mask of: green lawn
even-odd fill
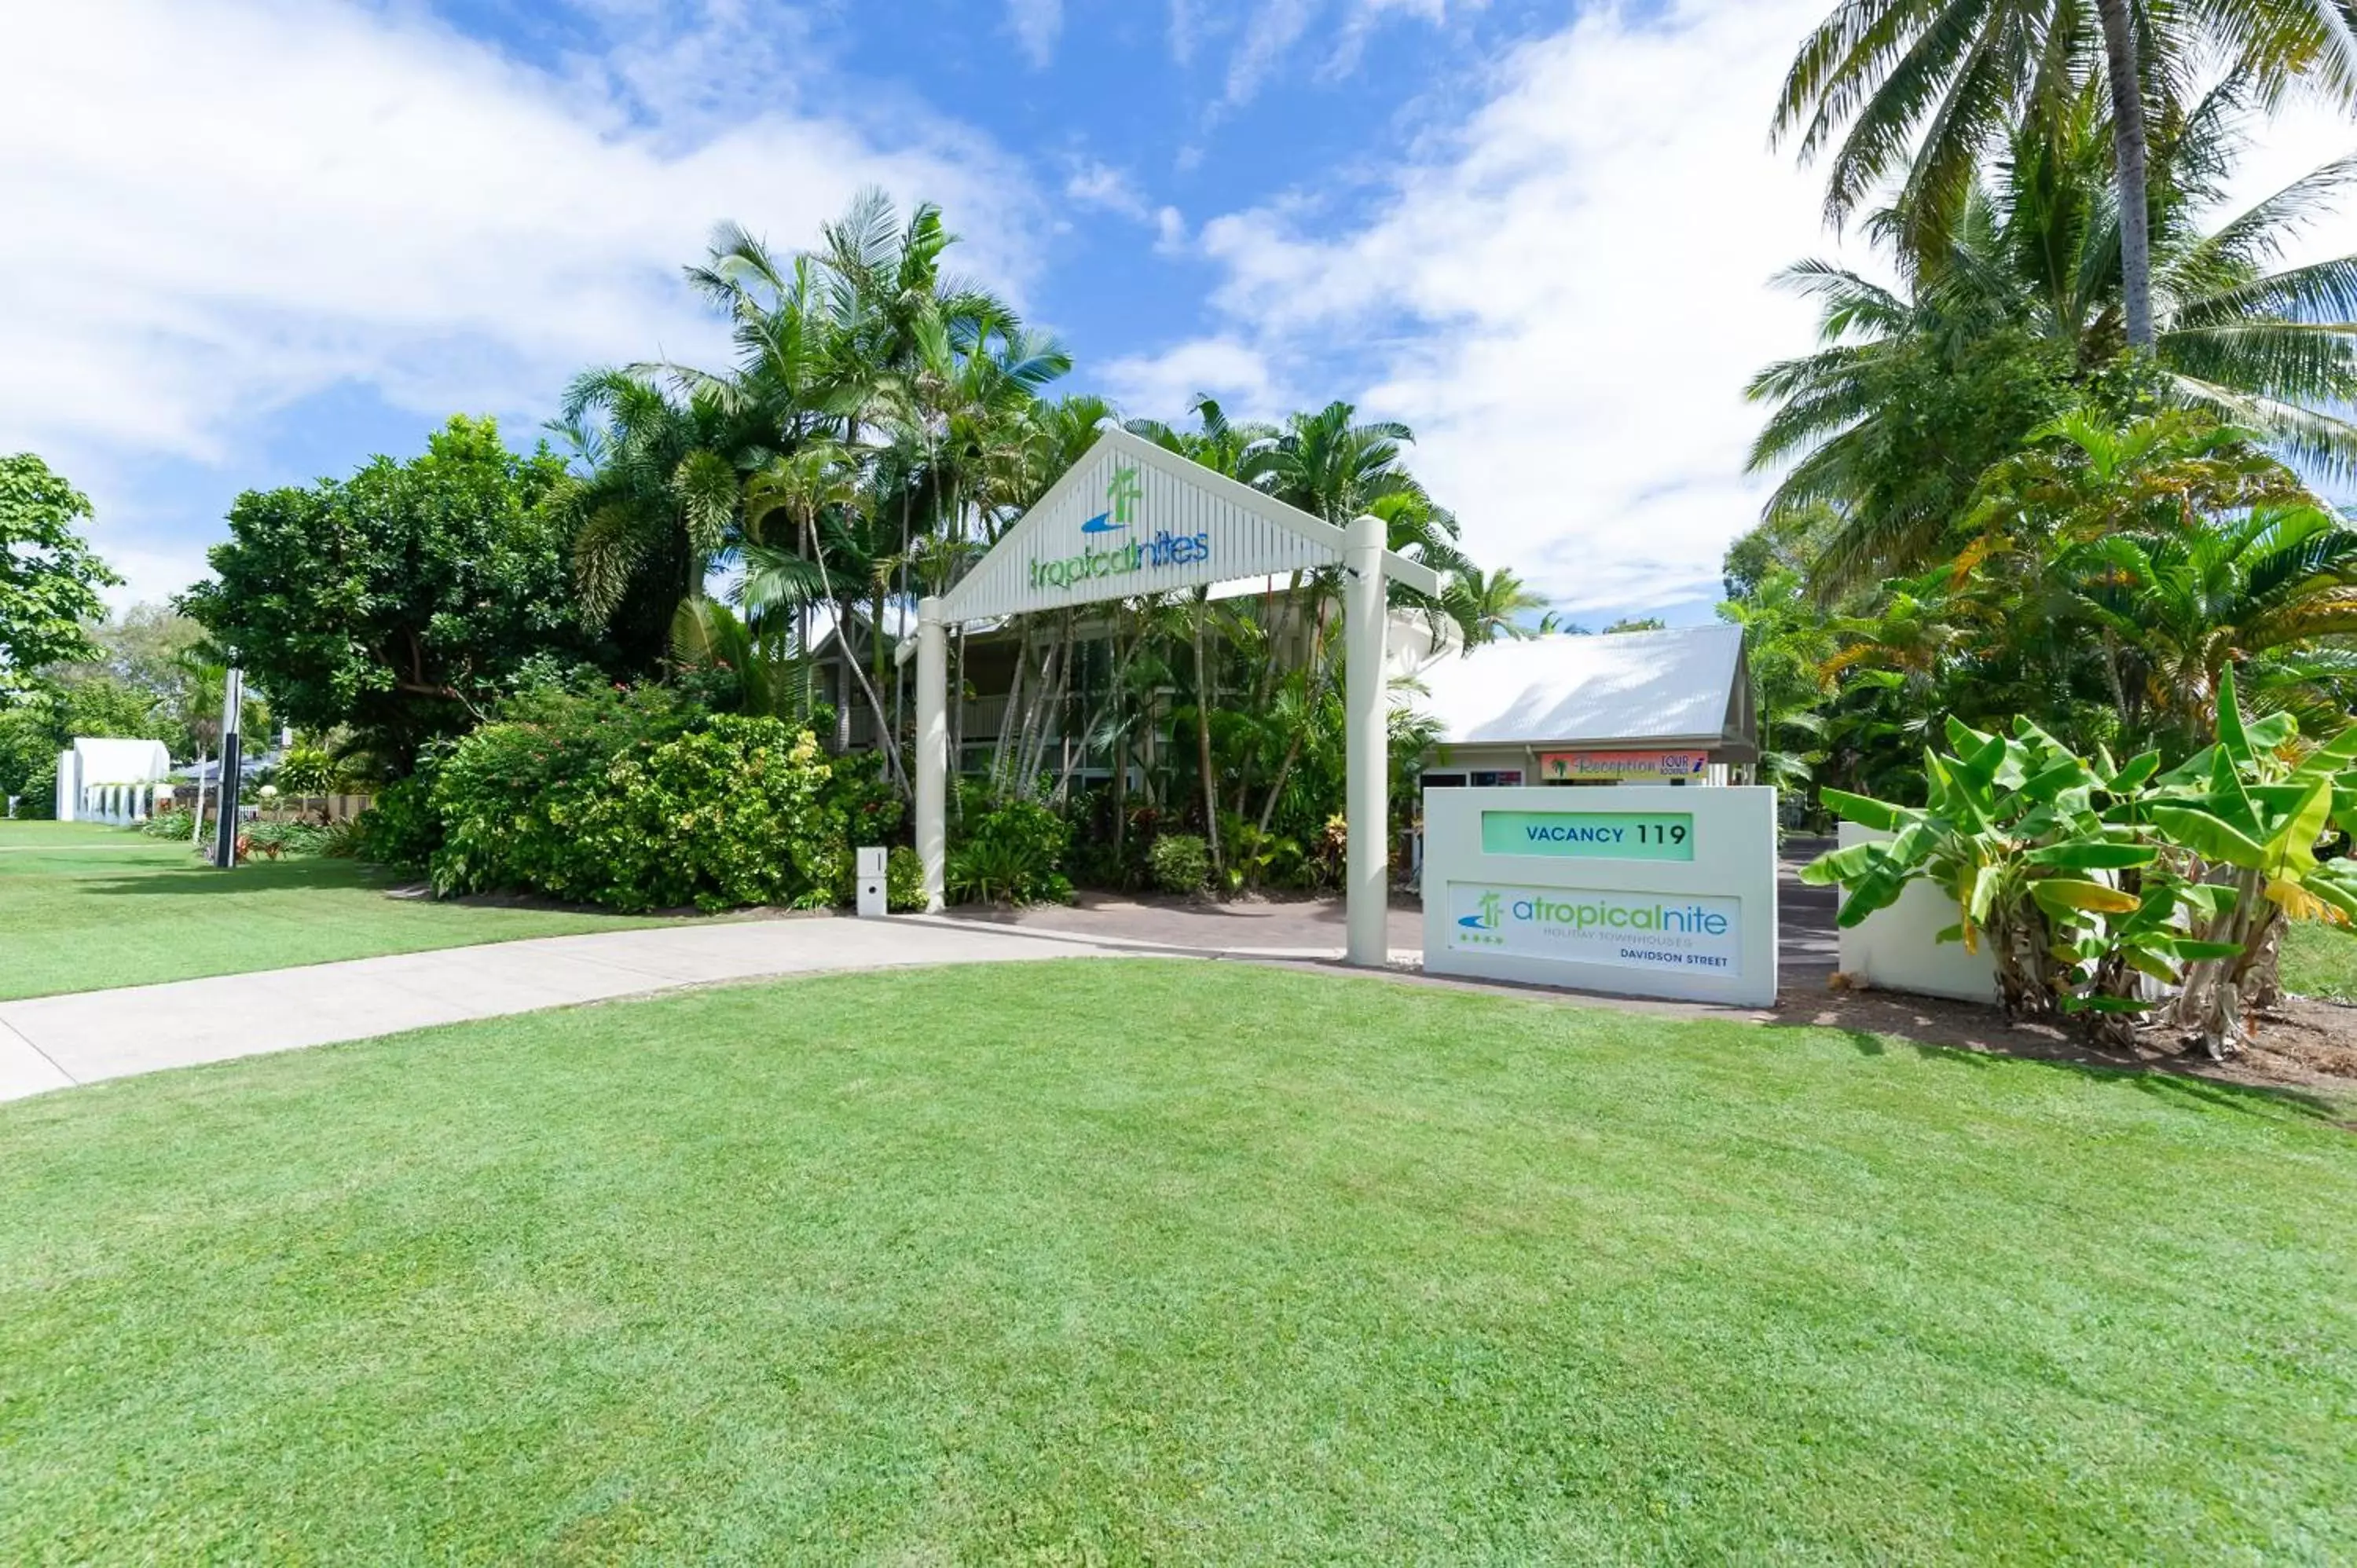
[[[1695,1023],[1243,966],[1097,961],[818,979],[521,1017],[118,1082],[0,1107],[0,1561],[2351,1561],[2357,1551],[2357,1140],[2312,1107],[2201,1082],[1925,1051],[1837,1032]]]
[[[2357,932],[2316,922],[2295,922],[2287,927],[2282,951],[2282,975],[2287,989],[2296,993],[2347,1003],[2357,1003]]]
[[[375,868],[324,858],[252,863],[228,874],[208,867],[185,844],[150,839],[129,830],[81,823],[0,822],[0,1001],[515,939],[622,929],[653,922],[595,914],[448,904],[385,896],[396,879]]]

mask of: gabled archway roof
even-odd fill
[[[950,624],[1198,586],[1239,577],[1278,575],[1331,565],[1342,560],[1344,531],[1118,427],[1106,429],[1089,451],[997,542],[979,564],[942,597],[943,618]],[[1385,573],[1419,592],[1437,595],[1440,579],[1430,568],[1386,550]]]

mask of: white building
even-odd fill
[[[155,740],[77,738],[70,749],[59,754],[54,816],[60,822],[90,821],[124,826],[145,820],[153,805],[157,787],[171,770],[168,753],[163,743]]]
[[[1430,698],[1415,704],[1440,719],[1443,736],[1426,762],[1425,787],[1652,782],[1726,784],[1749,782],[1759,757],[1756,717],[1740,627],[1714,625],[1678,629],[1600,635],[1563,635],[1488,644],[1461,658],[1441,658],[1420,673]]]

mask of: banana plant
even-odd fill
[[[2164,867],[2142,811],[2160,758],[2152,752],[2116,765],[2106,753],[2083,759],[2028,719],[2018,721],[2012,736],[1984,734],[1951,717],[1945,725],[1952,752],[1925,751],[1926,806],[1914,809],[1830,789],[1822,798],[1845,818],[1894,836],[1835,851],[1803,869],[1803,881],[1846,888],[1837,923],[1851,928],[1894,902],[1910,881],[1931,880],[1954,899],[1960,919],[1939,936],[1992,954],[2001,1004],[2009,1016],[2072,1015],[2091,1036],[2117,1037],[2127,1015],[2147,1009],[2133,976],[2144,973],[2174,984],[2180,965],[2217,956],[2217,950],[2188,935],[2178,911],[2190,897],[2187,882]]]
[[[2357,869],[2348,858],[2319,859],[2316,850],[2330,829],[2357,830],[2357,725],[2345,726],[2323,744],[2300,751],[2297,719],[2287,712],[2246,721],[2229,670],[2221,682],[2216,742],[2160,779],[2147,809],[2155,829],[2175,853],[2180,875],[2200,890],[2195,927],[2209,954],[2190,970],[2170,1010],[2170,1022],[2194,1032],[2214,1060],[2233,1054],[2247,1041],[2249,1009],[2273,1000],[2279,940],[2287,918],[2322,918],[2344,924],[2357,922]]]

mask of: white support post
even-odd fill
[[[950,761],[947,703],[947,634],[939,597],[926,596],[918,605],[917,650],[916,845],[921,865],[924,902],[928,913],[944,907],[946,845],[945,811]]]
[[[1347,961],[1356,967],[1382,967],[1388,958],[1388,769],[1385,682],[1387,614],[1383,556],[1387,532],[1382,521],[1362,517],[1348,525],[1344,554],[1346,654]]]

